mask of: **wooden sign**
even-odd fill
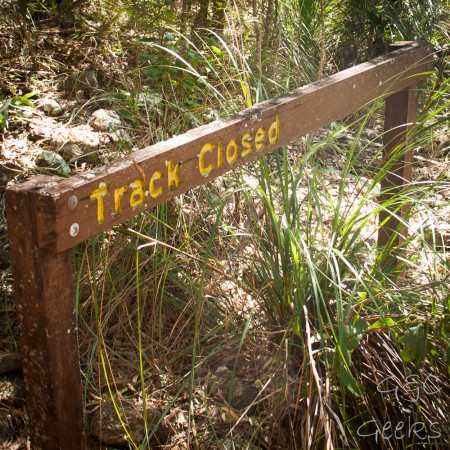
[[[246,110],[232,118],[215,122],[134,153],[105,167],[66,179],[35,177],[23,184],[9,187],[6,192],[6,205],[15,297],[27,399],[27,409],[33,449],[55,449],[77,450],[85,447],[82,395],[77,339],[71,248],[90,237],[228,171],[253,160],[352,112],[378,98],[386,97],[384,148],[385,155],[405,139],[406,131],[414,121],[416,107],[415,92],[417,82],[425,77],[432,66],[432,46],[418,43],[402,43],[400,48],[385,56],[347,70]],[[385,193],[394,192],[391,188],[399,189],[409,179],[412,153],[408,151],[382,183]],[[394,239],[399,221],[387,210],[380,213],[380,223],[386,222],[379,234],[379,243],[383,245]]]
[[[420,80],[429,69],[431,46],[414,43],[390,54],[349,69],[275,99],[250,108],[230,119],[220,120],[144,149],[102,168],[67,179],[55,180],[42,184],[40,191],[43,203],[42,211],[48,212],[39,232],[39,245],[56,245],[57,252],[65,250],[101,231],[106,230],[142,212],[245,163],[249,162],[356,110],[373,100],[400,90]],[[16,189],[27,189],[25,184]]]

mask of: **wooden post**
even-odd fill
[[[8,189],[6,195],[6,202],[11,260],[13,268],[16,309],[20,332],[20,344],[23,361],[23,372],[27,397],[26,407],[30,426],[32,448],[50,450],[56,449],[79,450],[85,446],[83,427],[83,410],[79,356],[76,325],[72,267],[70,249],[56,254],[53,248],[40,241],[40,231],[47,223],[49,212],[39,190],[48,180],[42,178],[34,179],[28,182]]]
[[[380,204],[401,192],[402,188],[411,182],[412,178],[413,150],[406,151],[398,146],[406,145],[405,140],[408,129],[415,123],[417,103],[416,90],[416,83],[387,97],[385,101],[385,115],[383,145],[383,160],[386,161],[391,158],[395,157],[395,152],[399,152],[398,157],[393,164],[391,170],[381,182]],[[401,226],[400,218],[404,219],[408,211],[408,206],[403,207],[401,211],[394,213],[395,205],[380,212],[379,216],[378,247],[383,248],[382,261],[382,267],[387,272],[398,269],[398,248],[403,240],[399,237],[407,232],[406,227]],[[390,53],[405,46],[405,43],[396,43],[389,46]]]

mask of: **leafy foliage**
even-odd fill
[[[0,99],[2,102],[0,105],[0,129],[8,128],[9,122],[10,114],[14,114],[13,118],[14,117],[20,117],[20,111],[22,106],[34,107],[34,104],[29,99],[36,95],[33,92],[22,95],[18,95],[14,89],[11,89],[12,97],[5,99]]]

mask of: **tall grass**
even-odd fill
[[[339,127],[324,141],[306,144],[301,158],[290,156],[286,148],[277,154],[273,162],[261,161],[258,187],[259,203],[247,196],[254,246],[252,261],[253,272],[248,280],[260,300],[261,308],[273,324],[288,330],[295,342],[294,348],[303,355],[301,373],[309,374],[300,395],[309,405],[319,396],[321,422],[313,427],[315,411],[308,410],[309,421],[295,423],[295,438],[302,448],[343,445],[363,446],[362,425],[372,420],[377,434],[382,432],[384,424],[369,393],[380,388],[381,374],[374,379],[366,378],[364,371],[381,372],[387,378],[398,371],[403,374],[396,379],[396,389],[405,389],[411,376],[423,383],[426,378],[422,368],[439,381],[439,396],[422,396],[412,408],[414,419],[429,431],[430,423],[439,428],[429,446],[448,440],[448,427],[440,425],[448,396],[448,380],[445,374],[450,368],[448,356],[448,265],[446,254],[437,250],[435,238],[429,240],[429,222],[417,220],[418,215],[432,217],[434,205],[429,200],[450,187],[446,174],[432,181],[413,182],[401,192],[391,192],[389,201],[381,202],[380,182],[403,154],[429,142],[433,130],[438,130],[448,119],[441,113],[448,105],[448,90],[445,81],[430,97],[409,135],[408,144],[398,148],[388,160],[381,160],[381,147],[370,140],[363,144],[359,142],[379,105],[373,108],[357,122]],[[382,250],[376,247],[377,219],[380,210],[394,210],[401,221],[402,259],[407,280],[390,276],[384,271],[383,259],[399,250],[393,245]],[[376,341],[397,356],[395,360],[380,367],[372,360],[361,360],[361,356]],[[419,444],[420,438],[411,436],[386,443],[387,448]],[[339,166],[323,162],[323,147],[341,157]],[[388,417],[393,422],[402,420],[402,401],[398,399]],[[354,129],[354,140],[344,148],[339,145],[339,135]],[[369,152],[369,160],[365,159],[367,170],[361,170],[361,158]],[[400,218],[405,203],[410,206],[408,217]],[[448,208],[448,196],[440,207]],[[432,412],[424,413],[425,404]]]
[[[449,321],[447,248],[442,236],[421,217],[436,218],[436,209],[444,210],[450,206],[445,193],[450,187],[445,173],[437,180],[413,183],[386,202],[380,202],[380,183],[402,154],[433,141],[433,132],[446,125],[444,111],[448,103],[448,80],[443,80],[431,91],[416,125],[410,132],[408,144],[397,149],[391,160],[381,162],[380,136],[367,138],[367,129],[373,129],[382,113],[380,102],[358,117],[339,124],[324,137],[309,136],[302,141],[300,153],[285,148],[264,160],[165,205],[94,241],[77,254],[77,305],[84,341],[83,364],[87,404],[101,404],[109,398],[131,448],[148,448],[159,427],[180,408],[186,416],[183,434],[192,448],[237,441],[244,447],[259,441],[272,448],[378,448],[375,437],[387,448],[430,445],[450,439],[445,414],[448,399]],[[160,117],[169,134],[176,134],[216,117],[228,115],[260,101],[270,94],[316,78],[323,49],[313,44],[323,22],[316,9],[309,22],[285,21],[283,54],[276,56],[288,70],[270,79],[254,72],[241,36],[223,37],[213,30],[194,40],[172,30],[170,46],[146,40],[144,53],[145,68],[162,101]],[[216,364],[227,364],[236,380],[239,360],[256,341],[270,353],[254,384],[260,393],[242,413],[231,408],[232,384],[221,394],[226,406],[210,412],[215,401],[205,385]],[[397,214],[406,202],[410,206],[401,248],[376,248],[377,220],[380,211],[388,208]],[[382,433],[387,421],[397,424],[407,419],[423,425],[425,439],[414,434],[395,440],[384,439]],[[145,436],[138,440],[121,401],[134,398],[142,411]],[[383,271],[383,257],[394,250],[400,255],[407,276],[401,281]],[[285,17],[298,17],[307,13],[288,2],[282,6]],[[437,193],[445,199],[437,205],[428,200]],[[420,398],[411,397],[418,385],[422,389]],[[246,422],[238,441],[236,430]],[[255,409],[254,418],[248,419],[246,412]],[[372,433],[370,443],[361,435]],[[439,433],[439,442],[430,431]]]

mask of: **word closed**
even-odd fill
[[[90,191],[89,199],[97,206],[97,223],[102,224],[105,220],[105,214],[116,216],[121,215],[125,201],[134,209],[142,206],[147,209],[147,199],[157,199],[183,184],[183,178],[180,169],[185,162],[169,159],[164,162],[164,166],[156,167],[149,173],[145,173],[143,169],[136,164],[141,176],[130,183],[116,186],[106,182],[99,183],[98,187]],[[238,137],[233,137],[228,140],[219,139],[215,142],[208,142],[201,147],[197,156],[197,163],[196,168],[201,176],[207,177],[218,169],[222,169],[224,165],[233,166],[237,161],[247,158],[253,153],[262,152],[268,144],[273,145],[280,140],[280,118],[277,113],[274,121],[267,127],[259,126],[254,133],[247,132]],[[108,204],[111,210],[106,210],[106,200],[109,196],[110,200]]]

